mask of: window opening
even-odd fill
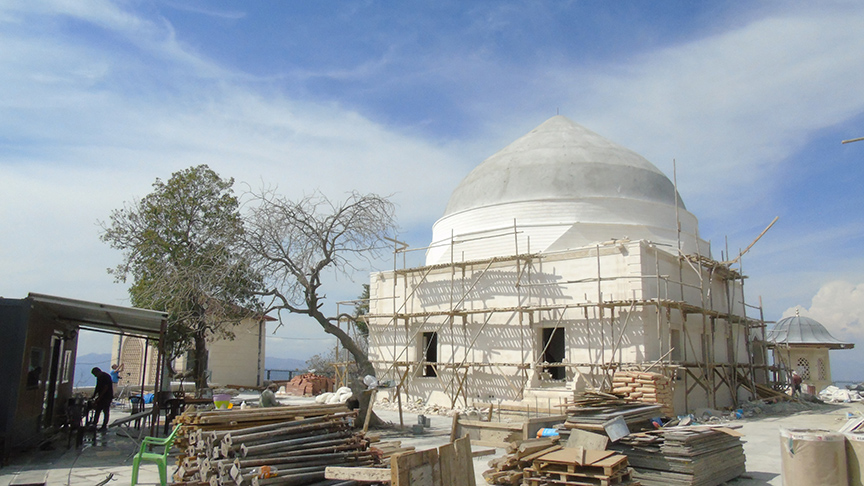
[[[681,331],[672,329],[670,333],[670,339],[672,348],[670,354],[670,359],[673,361],[681,361],[682,357],[681,348]]]
[[[565,357],[565,333],[563,328],[543,328],[542,340],[544,352],[543,357],[543,361],[550,364],[562,364]],[[566,370],[564,366],[549,366],[544,368],[544,372],[549,374],[550,378],[554,380],[562,380],[566,379]]]
[[[437,353],[438,343],[438,339],[437,332],[423,332],[423,353],[424,361],[428,363],[437,363],[438,359]],[[423,377],[434,377],[438,376],[436,368],[434,364],[427,364],[424,369]]]
[[[805,358],[798,358],[797,365],[797,370],[802,379],[806,380],[810,380],[810,368],[809,361]]]

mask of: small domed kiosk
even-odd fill
[[[833,337],[823,325],[814,319],[797,314],[781,319],[775,325],[766,335],[766,339],[773,351],[774,363],[792,371],[797,371],[802,378],[804,385],[812,385],[816,393],[832,384],[829,351],[839,349],[852,349],[855,344],[843,342]]]

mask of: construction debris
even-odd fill
[[[533,465],[533,460],[545,454],[562,449],[558,442],[558,436],[526,440],[510,443],[507,448],[508,454],[502,457],[490,460],[488,464],[491,469],[483,472],[483,476],[488,484],[497,485],[508,485],[513,486],[521,484],[523,479],[523,470]]]
[[[745,473],[745,458],[740,434],[729,428],[701,426],[697,427],[675,427],[628,435],[609,447],[626,455],[634,472],[634,478],[646,486],[678,486],[712,486],[721,484]]]
[[[290,381],[281,384],[285,389],[284,393],[291,395],[302,396],[316,396],[326,392],[332,392],[334,385],[333,379],[325,376],[308,373],[293,377]]]
[[[578,485],[619,486],[637,486],[641,483],[632,480],[632,471],[628,466],[628,457],[611,451],[604,451],[586,450],[582,448],[562,448],[562,449],[544,454],[533,460],[533,466],[524,470],[523,485],[527,486]]]
[[[362,467],[328,467],[325,472],[325,478],[336,480],[360,481],[364,484],[387,482],[392,486],[474,486],[474,476],[470,440],[466,436],[434,449],[394,455],[390,460],[390,469]]]
[[[818,397],[825,402],[830,403],[841,403],[858,402],[862,401],[862,397],[858,390],[842,389],[832,385],[827,387],[818,393]]]
[[[627,399],[615,395],[599,392],[584,392],[577,395],[573,401],[568,401],[564,405],[568,417],[564,427],[569,429],[576,428],[591,430],[603,430],[603,424],[622,416],[630,430],[638,430],[650,428],[651,419],[663,414],[660,405],[647,404],[637,400]]]

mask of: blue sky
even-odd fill
[[[127,303],[125,288],[104,272],[121,258],[99,240],[98,221],[129,200],[147,195],[154,179],[202,162],[242,185],[274,184],[292,198],[316,188],[335,197],[353,189],[394,195],[401,227],[399,239],[423,247],[453,188],[476,164],[558,112],[649,159],[670,177],[675,158],[681,195],[718,257],[727,244],[733,253],[747,246],[776,215],[781,219],[743,260],[748,301],[763,299],[767,318],[774,320],[800,306],[841,338],[857,342],[859,349],[835,353],[835,378],[845,378],[864,363],[864,219],[863,215],[864,142],[841,145],[840,140],[864,136],[864,7],[860,2],[398,2],[4,1],[0,13],[0,296],[22,297],[31,291],[111,303]],[[291,332],[281,328],[267,353],[302,359],[331,343],[314,325],[292,319]],[[365,274],[337,279],[327,293],[331,300],[354,298]],[[106,346],[94,337],[81,344],[85,352]]]

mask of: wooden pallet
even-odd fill
[[[590,477],[615,476],[619,471],[626,470],[628,463],[627,456],[610,451],[586,450],[579,447],[575,448],[565,448],[545,454],[533,460],[533,468],[541,472],[558,472],[579,473]]]
[[[640,484],[632,481],[632,473],[628,470],[620,472],[613,476],[586,476],[578,473],[562,472],[546,472],[542,473],[537,471],[532,468],[528,468],[524,470],[523,485],[530,486],[562,485],[563,486],[634,486]]]

